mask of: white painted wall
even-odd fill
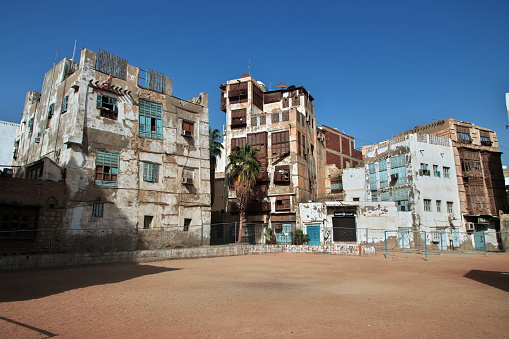
[[[345,201],[354,201],[353,198],[359,198],[359,201],[367,201],[366,186],[365,171],[364,167],[360,168],[354,168],[344,169],[342,174],[343,190],[345,194]]]
[[[0,170],[6,167],[1,165],[11,165],[13,157],[14,148],[14,144],[18,127],[19,127],[19,124],[4,121],[0,121]]]

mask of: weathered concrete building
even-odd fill
[[[382,201],[394,201],[399,211],[410,211],[412,215],[412,231],[434,231],[447,228],[455,230],[463,229],[460,210],[458,189],[456,181],[456,172],[453,149],[449,138],[424,134],[408,134],[365,148],[365,166],[368,200],[373,202]]]
[[[246,214],[248,222],[272,223],[277,233],[287,233],[295,227],[298,203],[310,200],[316,200],[317,195],[316,180],[317,155],[315,151],[316,143],[316,122],[314,116],[313,98],[304,87],[291,86],[273,90],[267,90],[264,84],[245,74],[242,78],[231,80],[221,86],[221,108],[226,114],[225,152],[227,157],[235,146],[241,147],[246,143],[258,149],[258,159],[261,163],[261,171],[257,178],[254,200],[249,207]],[[234,214],[232,220],[238,219],[238,214],[235,216],[234,191],[229,189],[227,212]]]
[[[41,93],[32,91],[27,94],[21,123],[16,139],[14,165],[21,166],[14,176],[22,178],[39,179],[52,172],[44,159],[48,159],[61,169],[61,178],[67,184],[66,202],[62,207],[62,227],[74,230],[101,227],[148,229],[171,226],[176,235],[173,239],[180,245],[190,244],[197,239],[206,243],[209,233],[209,227],[192,227],[210,224],[210,168],[208,144],[208,95],[204,93],[188,101],[172,96],[173,83],[165,74],[128,65],[127,60],[101,50],[97,53],[83,49],[78,63],[65,58],[46,74]]]
[[[482,230],[489,228],[499,230],[499,212],[507,212],[507,203],[501,159],[496,133],[489,129],[477,126],[472,123],[447,118],[430,124],[416,127],[399,135],[405,135],[415,133],[424,133],[451,138],[453,148],[457,182],[459,191],[461,212],[465,222],[471,229]]]

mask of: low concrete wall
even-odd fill
[[[375,248],[371,246],[349,245],[337,246],[275,245],[244,245],[240,246],[220,246],[196,248],[156,250],[130,251],[109,253],[71,254],[64,253],[8,256],[0,257],[0,269],[15,269],[72,266],[81,265],[114,264],[152,262],[173,259],[181,259],[228,256],[284,252],[299,253],[320,253],[342,255],[373,255],[375,252]]]

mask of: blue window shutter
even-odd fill
[[[156,119],[156,131],[157,133],[156,137],[162,139],[162,120],[160,119]]]
[[[102,108],[102,95],[97,95],[96,108]]]

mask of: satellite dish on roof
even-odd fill
[[[285,84],[284,84],[283,80],[278,86],[277,84],[277,87],[283,89],[289,86]]]

